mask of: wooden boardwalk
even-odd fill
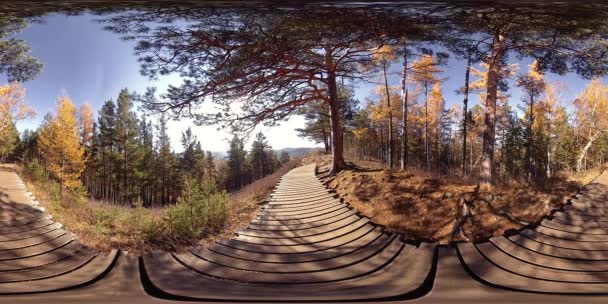
[[[117,250],[109,253],[99,253],[78,242],[74,236],[62,229],[62,225],[54,221],[51,216],[45,213],[32,198],[31,193],[27,192],[23,182],[9,167],[2,166],[0,172],[0,294],[9,294],[47,292],[68,289],[92,282],[97,279],[110,269],[117,256]]]
[[[240,231],[234,239],[224,240],[207,249],[197,248],[182,254],[158,254],[144,258],[144,266],[152,284],[165,293],[189,298],[227,300],[322,301],[335,300],[346,301],[399,298],[406,299],[423,294],[428,286],[423,283],[430,277],[433,261],[433,246],[429,244],[413,245],[405,243],[399,235],[390,233],[361,216],[337,198],[315,177],[313,164],[295,169],[285,175],[273,193],[269,202],[247,229]]]
[[[492,285],[514,290],[548,293],[571,294],[608,294],[608,174],[604,173],[591,184],[587,186],[561,211],[555,212],[551,217],[542,221],[538,226],[523,230],[517,235],[506,237],[493,237],[490,241],[477,244],[469,243],[458,244],[458,252],[466,268],[479,280]]]
[[[256,219],[232,239],[220,241],[208,248],[195,248],[183,253],[159,253],[138,257],[119,252],[98,253],[80,243],[40,208],[13,171],[0,165],[0,303],[131,303],[224,302],[320,302],[329,301],[362,302],[374,300],[389,303],[546,303],[604,303],[608,302],[607,267],[608,237],[604,231],[608,224],[608,217],[604,217],[608,195],[608,173],[603,175],[581,192],[571,205],[544,221],[537,227],[524,230],[516,236],[494,238],[487,242],[474,244],[464,243],[451,247],[406,243],[400,235],[388,232],[359,215],[320,182],[314,174],[314,166],[300,167],[285,175]]]

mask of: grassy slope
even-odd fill
[[[36,196],[39,201],[55,219],[63,224],[67,230],[77,235],[82,242],[95,249],[103,251],[118,249],[137,254],[144,254],[154,250],[180,251],[188,247],[199,244],[206,245],[220,238],[231,237],[236,230],[246,226],[259,210],[259,203],[267,197],[282,175],[301,164],[299,160],[292,160],[286,164],[275,173],[259,180],[230,195],[230,199],[227,219],[222,227],[206,232],[202,239],[188,239],[175,235],[163,228],[163,224],[166,219],[166,208],[133,208],[108,204],[84,199],[82,195],[68,193],[60,197],[56,183],[36,181],[25,174],[21,174],[27,186]]]

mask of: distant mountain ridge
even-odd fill
[[[283,152],[283,151],[287,152],[290,156],[291,157],[300,157],[305,155],[311,152],[324,150],[320,147],[306,148],[308,147],[291,148],[287,147],[289,148],[278,149],[280,150],[274,150],[279,154]]]

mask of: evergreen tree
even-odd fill
[[[176,178],[176,160],[171,148],[170,138],[167,131],[167,124],[168,118],[163,114],[161,114],[157,128],[157,135],[158,133],[156,150],[158,155],[157,162],[158,178],[157,183],[160,190],[159,201],[164,204],[173,203],[176,198],[176,193],[178,193]]]
[[[100,180],[100,184],[98,198],[114,201],[117,199],[116,198],[113,186],[115,181],[114,174],[113,157],[115,149],[116,133],[116,108],[114,102],[111,100],[107,100],[99,111],[98,122],[98,146],[97,150],[99,167],[98,174]]]
[[[19,134],[14,124],[15,123],[10,123],[0,134],[0,163],[3,163],[13,158],[19,146],[20,142]]]
[[[509,128],[506,133],[506,137],[502,154],[502,164],[508,176],[512,177],[525,176],[524,172],[527,172],[524,149],[526,141],[525,127],[522,124],[518,118],[511,118]]]
[[[282,165],[290,161],[290,156],[288,152],[284,151],[282,151],[279,158],[279,164]]]
[[[273,172],[274,168],[273,153],[271,148],[268,144],[265,136],[260,132],[258,132],[254,141],[252,145],[251,151],[249,155],[250,157],[250,163],[252,167],[253,172],[252,173],[254,180],[259,179]]]
[[[137,149],[138,145],[139,125],[136,115],[132,110],[133,105],[131,98],[127,89],[122,89],[120,92],[116,102],[116,126],[115,130],[116,138],[116,168],[120,168],[117,173],[120,183],[117,185],[118,197],[121,202],[133,202],[138,191],[134,191],[132,182],[135,178],[137,174],[137,166],[143,156]]]
[[[154,198],[156,175],[152,165],[155,163],[156,158],[154,148],[154,144],[153,127],[151,122],[146,121],[145,116],[140,122],[139,128],[140,136],[139,149],[142,156],[138,171],[139,173],[140,193],[140,197],[144,205],[152,205]]]
[[[227,158],[228,175],[227,178],[227,187],[230,189],[238,189],[246,184],[246,170],[247,166],[246,161],[246,152],[244,148],[244,141],[235,134],[230,142],[229,147]]]
[[[204,167],[205,169],[204,170],[205,174],[209,180],[213,181],[217,184],[219,184],[218,171],[216,168],[215,159],[211,151],[207,151],[207,152],[204,163],[205,163]]]

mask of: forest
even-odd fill
[[[444,174],[478,177],[481,171],[481,163],[484,123],[484,102],[486,95],[483,90],[488,80],[487,63],[469,67],[466,73],[471,79],[471,83],[459,89],[458,93],[476,95],[480,99],[471,107],[467,108],[468,96],[464,98],[464,103],[454,103],[449,108],[443,95],[441,66],[432,55],[420,55],[412,60],[412,64],[403,67],[403,87],[387,83],[377,86],[376,92],[364,102],[353,99],[353,88],[340,86],[338,95],[343,105],[341,116],[344,126],[343,133],[345,154],[351,159],[381,161],[387,169],[404,170],[409,167]],[[521,104],[515,105],[506,92],[499,92],[496,112],[495,181],[519,179],[541,182],[559,172],[576,172],[603,165],[606,161],[608,138],[604,133],[608,124],[605,118],[608,110],[608,87],[599,79],[590,80],[583,91],[573,100],[564,99],[564,95],[568,88],[566,83],[546,81],[544,74],[538,71],[537,63],[533,62],[529,67],[523,67],[523,72],[512,63],[500,78],[514,80],[518,88],[524,92]],[[331,142],[330,117],[329,110],[314,102],[301,110],[307,121],[305,127],[298,130],[299,134],[324,145],[326,152],[330,152]],[[384,47],[380,58],[397,58],[397,50]]]
[[[237,190],[254,181],[272,173],[291,158],[286,152],[277,155],[261,132],[257,133],[250,151],[245,151],[244,140],[235,136],[231,141],[226,159],[217,159],[211,151],[202,151],[200,142],[189,128],[181,136],[182,153],[172,151],[170,139],[167,133],[167,119],[163,114],[156,119],[139,118],[133,108],[132,96],[127,89],[123,89],[115,100],[107,100],[97,114],[97,121],[90,105],[85,103],[78,109],[67,95],[58,98],[56,111],[46,115],[40,129],[32,131],[25,130],[20,137],[13,125],[6,132],[11,140],[2,146],[6,151],[5,157],[17,157],[35,172],[42,170],[59,181],[59,186],[74,189],[82,188],[91,198],[112,203],[132,205],[139,201],[145,206],[174,204],[182,192],[185,179],[190,178],[197,183],[210,182],[230,191]],[[16,82],[3,87],[5,94],[20,97],[14,104],[26,108],[24,88]]]
[[[245,134],[259,124],[276,125],[291,115],[301,114],[308,118],[308,125],[299,132],[323,144],[333,157],[331,174],[346,168],[345,152],[355,157],[380,159],[391,169],[405,169],[410,166],[436,172],[458,172],[475,177],[485,185],[516,177],[538,182],[560,170],[582,170],[604,163],[603,139],[605,124],[600,113],[605,110],[605,88],[601,81],[607,70],[604,41],[605,11],[590,4],[573,10],[570,5],[511,5],[507,3],[487,6],[464,3],[413,6],[405,12],[387,5],[377,11],[346,7],[334,10],[314,8],[288,13],[277,10],[242,9],[236,16],[219,8],[208,16],[205,10],[168,10],[162,17],[144,12],[118,14],[103,20],[107,29],[135,42],[143,74],[151,78],[177,71],[190,80],[159,94],[152,87],[140,98],[147,108],[171,113],[177,117],[192,117],[202,124],[237,128]],[[449,57],[464,61],[467,66],[457,75],[447,75],[461,79],[461,101],[445,100],[443,86],[445,63]],[[591,81],[575,100],[563,100],[566,85],[545,80],[547,73],[562,75],[570,73]],[[353,100],[353,89],[366,82],[378,83],[377,92],[367,102]],[[186,31],[174,26],[156,26],[163,18],[180,18],[191,23]],[[401,65],[400,82],[389,82],[392,65]],[[508,93],[511,82],[522,92],[522,100],[512,100]],[[228,110],[212,113],[196,110],[200,105],[214,105]],[[512,58],[534,60],[529,66],[514,66]],[[240,111],[229,110],[236,99]],[[206,17],[204,22],[196,22],[201,15]],[[232,17],[239,18],[240,22],[230,22]]]

